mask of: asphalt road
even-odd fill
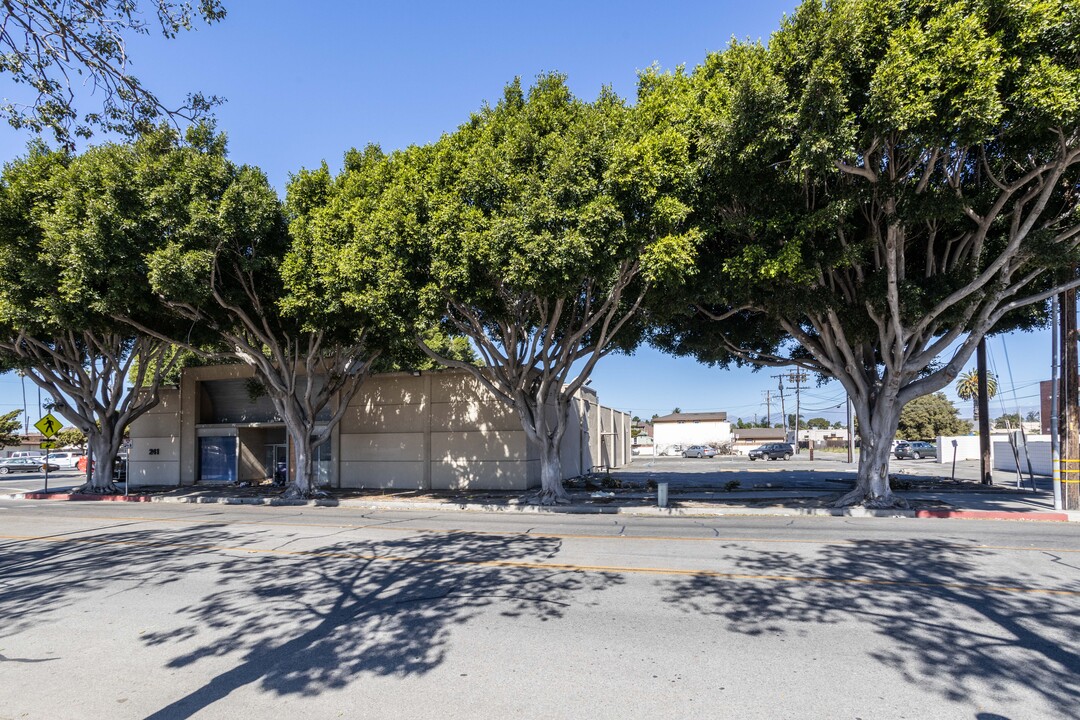
[[[166,718],[903,718],[1069,718],[1080,712],[1080,538],[1074,524],[831,518],[654,518],[453,513],[363,512],[350,509],[2,501],[0,513],[0,718],[59,720]]]
[[[18,472],[0,475],[0,494],[6,495],[27,492],[39,491],[45,488],[46,476],[44,472],[33,471],[35,472]],[[48,489],[52,491],[69,489],[83,484],[85,476],[83,472],[73,468],[63,468],[59,470],[50,472],[47,479]]]

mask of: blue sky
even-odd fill
[[[732,37],[766,40],[795,1],[713,2],[544,2],[379,3],[320,0],[225,0],[229,15],[222,23],[165,41],[156,35],[129,43],[134,73],[166,100],[179,101],[190,90],[224,96],[228,102],[217,111],[219,128],[228,134],[233,159],[262,167],[281,192],[292,172],[326,161],[336,170],[346,149],[376,143],[388,150],[431,141],[460,124],[486,101],[497,101],[504,85],[518,75],[527,81],[544,71],[563,72],[577,95],[593,99],[605,84],[632,99],[638,71],[655,63],[664,68],[698,65],[708,51],[722,49]],[[774,369],[727,371],[669,357],[645,347],[633,356],[603,359],[592,380],[604,403],[646,417],[678,407],[685,411],[727,410],[732,417],[765,415],[764,390],[777,390]],[[1038,380],[1050,377],[1050,334],[1042,332],[991,340],[990,352],[1001,379],[1003,398],[992,402],[992,412],[1038,409]],[[843,419],[843,390],[834,383],[804,391],[804,415]],[[0,376],[0,413],[22,407],[21,385],[17,376]],[[21,154],[30,136],[0,126],[0,159],[6,161]],[[36,386],[26,384],[31,422],[36,419]],[[1009,354],[1019,400],[1014,403],[1005,361]],[[778,400],[773,402],[774,421],[779,417]],[[10,89],[0,80],[0,94]]]

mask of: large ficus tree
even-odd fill
[[[226,159],[222,137],[209,152],[194,147],[181,150],[172,163],[184,171],[163,169],[163,178],[174,177],[176,186],[164,193],[167,198],[191,183],[213,188],[214,201],[193,210],[213,232],[171,235],[149,258],[151,286],[166,307],[211,332],[230,358],[249,365],[285,426],[294,457],[287,497],[309,497],[320,494],[315,481],[314,451],[328,439],[385,346],[386,328],[394,326],[387,299],[392,292],[372,253],[364,254],[349,266],[347,292],[326,280],[341,276],[327,271],[327,264],[337,266],[333,240],[345,237],[337,216],[328,211],[334,200],[333,180],[326,168],[301,172],[289,183],[287,203],[282,204],[259,170],[234,165]],[[346,168],[369,184],[366,191],[378,194],[385,161],[379,152],[349,154]]]
[[[143,173],[158,149],[155,142],[145,140],[134,145],[106,145],[75,156],[33,144],[27,156],[6,166],[0,184],[0,351],[8,365],[21,368],[31,380],[54,398],[54,410],[85,434],[96,462],[83,492],[113,493],[113,465],[127,426],[157,403],[161,379],[170,369],[174,354],[160,338],[138,331],[117,318],[124,316],[167,330],[170,322],[154,305],[142,256],[162,238],[167,214],[151,212]]]
[[[607,91],[592,103],[573,98],[560,76],[544,76],[527,92],[513,82],[499,103],[474,115],[468,123],[430,147],[413,149],[397,158],[379,229],[405,267],[400,275],[418,290],[425,316],[441,321],[449,333],[470,338],[480,355],[482,366],[445,356],[416,333],[416,342],[439,363],[468,370],[495,397],[518,411],[528,440],[540,449],[541,503],[565,500],[559,451],[572,399],[605,354],[635,345],[640,334],[638,317],[644,298],[658,280],[680,275],[692,267],[696,235],[683,227],[688,208],[676,198],[687,176],[687,145],[680,133],[658,127],[651,116],[639,114]]]
[[[656,97],[672,99],[671,121],[691,138],[698,177],[694,218],[706,231],[699,280],[656,333],[659,345],[711,361],[800,366],[840,381],[855,405],[861,442],[857,487],[837,504],[893,505],[888,479],[889,447],[905,403],[949,385],[965,365],[982,337],[1028,308],[1037,313],[1055,288],[1076,284],[1062,269],[1077,260],[1080,153],[1080,4],[1070,1],[808,0],[786,21],[766,46],[739,44],[712,56],[691,74],[653,75],[646,79]]]
[[[183,106],[175,107],[162,100],[131,72],[127,41],[137,35],[149,35],[158,29],[166,39],[193,28],[198,20],[213,23],[224,19],[226,12],[220,0],[82,0],[59,2],[55,0],[3,0],[0,24],[0,80],[10,81],[0,105],[0,117],[16,128],[27,128],[39,134],[50,129],[59,143],[71,148],[75,137],[89,138],[96,129],[133,135],[149,129],[163,117],[175,122],[195,121],[221,100],[199,94],[189,95]]]

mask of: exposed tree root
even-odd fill
[[[282,495],[282,499],[291,500],[323,499],[331,497],[329,493],[317,488],[313,488],[306,490],[294,483],[289,486]]]
[[[96,486],[91,483],[87,483],[71,491],[72,494],[105,495],[109,495],[122,494],[122,491],[114,484],[111,482],[104,486]]]
[[[557,490],[549,489],[541,489],[534,497],[530,499],[530,503],[543,506],[566,505],[571,504],[570,498],[561,487]]]
[[[837,508],[859,506],[870,509],[906,509],[910,507],[908,502],[901,497],[890,492],[884,495],[876,495],[867,489],[857,487],[842,496],[833,503],[833,507]]]

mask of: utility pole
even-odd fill
[[[1055,295],[1052,299],[1052,311],[1051,328],[1052,332],[1051,405],[1050,423],[1049,427],[1051,440],[1052,478],[1052,485],[1055,510],[1064,510],[1064,490],[1061,482],[1059,422],[1059,362],[1060,358],[1058,345],[1059,323],[1059,296]]]
[[[1064,510],[1080,510],[1080,418],[1077,413],[1080,408],[1080,381],[1077,362],[1077,294],[1075,288],[1062,293],[1061,324],[1061,391],[1059,395],[1060,414],[1059,425],[1060,438],[1062,498]]]
[[[767,390],[763,391],[765,395],[766,410],[767,420],[767,424],[771,427],[772,423],[771,418],[771,390]]]
[[[785,402],[783,381],[784,375],[773,375],[772,377],[778,379],[778,387],[780,395],[781,409],[783,426],[785,431],[785,442],[787,438],[787,431],[788,421]]]
[[[800,394],[801,388],[801,384],[807,380],[808,376],[804,371],[798,370],[787,373],[789,381],[794,383],[796,391],[796,409],[794,425],[795,425],[795,453],[799,454],[799,438],[801,407],[801,399]]]

